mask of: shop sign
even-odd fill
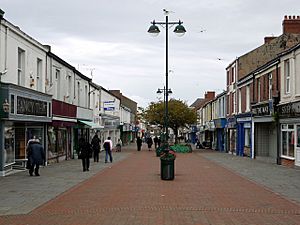
[[[270,115],[271,110],[270,109],[270,103],[268,102],[264,103],[258,104],[252,106],[252,111],[253,115],[258,116]]]
[[[47,116],[47,102],[37,100],[33,99],[26,98],[19,96],[17,96],[17,114],[29,115],[40,116]]]
[[[250,117],[245,117],[243,118],[237,118],[237,122],[248,122],[252,120],[252,118]]]
[[[103,102],[104,106],[102,107],[104,107],[104,111],[114,111],[115,109],[115,101],[105,101]]]
[[[216,128],[224,128],[226,124],[226,119],[215,119],[214,122]]]
[[[278,108],[278,111],[281,116],[299,116],[300,114],[300,100],[299,102],[289,103],[284,105],[280,105]]]
[[[235,128],[236,124],[236,118],[234,117],[229,117],[227,120],[227,128]]]

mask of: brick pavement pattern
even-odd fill
[[[138,152],[131,150],[133,152],[129,157],[106,168],[95,175],[34,210],[28,214],[0,216],[0,225],[80,225],[90,225],[94,224],[115,225],[196,225],[262,225],[266,224],[279,225],[292,225],[300,224],[300,206],[269,190],[226,169],[196,153],[178,154],[175,163],[175,181],[164,181],[160,179],[160,162],[153,152],[145,151]]]

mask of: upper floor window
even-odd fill
[[[235,69],[233,66],[231,69],[232,80],[231,78],[232,83],[236,82],[235,81]]]
[[[270,73],[269,76],[269,99],[272,99],[272,93],[273,89],[272,82],[272,73]]]
[[[78,102],[78,106],[80,106],[80,82],[77,82],[77,94]]]
[[[37,59],[37,74],[36,78],[37,88],[38,91],[42,91],[42,60],[38,58]]]
[[[247,112],[250,111],[250,85],[247,85],[246,88],[246,110]]]
[[[289,60],[285,60],[284,63],[284,70],[285,86],[285,93],[288,94],[290,93],[290,64]]]
[[[241,89],[239,89],[238,92],[238,112],[241,113],[242,111],[242,98]]]
[[[21,86],[24,86],[25,84],[25,51],[20,48],[18,48],[18,60],[17,77],[17,84]]]
[[[257,85],[257,102],[260,102],[261,100],[261,83],[260,78],[258,78]]]
[[[236,113],[237,109],[236,104],[236,94],[234,91],[233,96],[233,113]]]
[[[60,99],[61,95],[60,97],[61,93],[61,87],[60,74],[60,70],[58,69],[56,69],[55,74],[56,83],[57,87],[56,91],[57,97],[57,99]]]
[[[86,84],[85,89],[85,106],[87,109],[89,104],[88,103],[89,100],[88,95],[88,88]]]

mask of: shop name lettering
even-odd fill
[[[280,114],[291,115],[300,114],[300,102],[295,102],[297,103],[293,103],[281,106],[280,109]]]
[[[256,107],[254,108],[253,106],[252,111],[252,113],[256,115],[266,115],[270,114],[269,107],[269,105],[265,105],[263,106]]]
[[[20,114],[30,115],[43,116],[47,116],[47,103],[45,102],[40,101],[26,98],[20,97],[18,95],[17,100],[17,113]]]

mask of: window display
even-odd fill
[[[282,128],[281,135],[281,150],[282,156],[292,157],[292,158],[294,157],[295,143],[295,138],[294,125],[288,125],[288,126],[283,124],[281,128]]]
[[[4,129],[4,164],[5,166],[15,162],[15,150],[14,146],[15,134],[14,128],[11,126],[5,126]]]

